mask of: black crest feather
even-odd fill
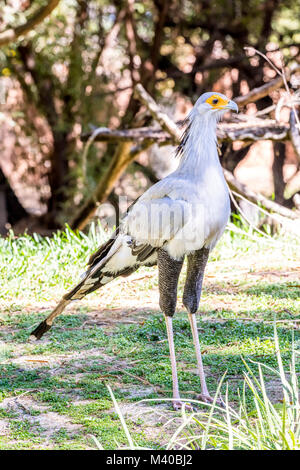
[[[189,116],[185,119],[184,119],[180,125],[181,128],[186,127],[182,135],[181,140],[175,152],[175,156],[179,158],[182,157],[183,151],[188,138],[191,126],[191,121],[189,117]]]

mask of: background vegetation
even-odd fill
[[[83,146],[80,136],[98,126],[114,128],[138,127],[149,124],[149,118],[140,102],[134,97],[133,88],[138,81],[170,113],[185,116],[190,105],[203,92],[212,89],[237,97],[275,77],[275,72],[262,57],[247,57],[243,48],[250,45],[256,47],[278,63],[278,49],[281,48],[287,65],[299,62],[299,6],[296,0],[253,0],[246,2],[238,0],[203,1],[175,0],[136,1],[76,0],[34,0],[7,0],[0,10],[1,23],[0,28],[0,68],[2,72],[2,85],[7,87],[6,99],[1,106],[2,135],[1,184],[4,211],[1,220],[3,232],[23,219],[20,229],[35,227],[38,231],[73,223],[75,213],[80,211],[93,190],[105,180],[117,143],[91,145],[87,156],[83,157]],[[116,194],[129,194],[128,186],[133,186],[132,198],[160,176],[148,153],[124,168],[129,176],[116,181],[108,199],[115,205]],[[283,167],[286,162],[286,144],[274,141],[273,186],[273,199],[291,208],[296,206],[294,196],[299,190],[299,182],[286,192],[287,177],[283,173]],[[223,143],[223,166],[231,171],[249,154],[249,145],[234,147]],[[279,90],[246,107],[245,112],[253,113],[278,102],[282,95]],[[52,13],[25,35],[18,29],[48,5],[52,6]],[[38,215],[38,220],[28,220],[28,215]],[[296,178],[298,163],[296,158],[294,168]],[[14,35],[8,35],[6,31],[13,31]]]

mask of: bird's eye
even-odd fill
[[[216,98],[212,100],[212,104],[217,104],[219,100]]]

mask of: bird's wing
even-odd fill
[[[97,251],[92,254],[89,259],[87,265],[89,267],[91,267],[100,262],[108,253],[111,248],[117,237],[119,232],[119,228],[117,228],[115,232],[112,235],[109,240],[108,240],[99,247]]]
[[[133,239],[133,250],[137,250],[137,246],[145,246],[158,248],[163,246],[167,242],[173,239],[176,234],[186,226],[192,215],[191,205],[186,201],[182,199],[173,199],[167,195],[163,197],[148,199],[140,199],[132,208],[125,220],[123,230]]]
[[[145,197],[146,193],[131,206],[120,227],[107,242],[102,245],[89,259],[87,269],[78,285],[73,288],[64,298],[68,300],[78,299],[106,284],[116,277],[129,275],[142,265],[151,265],[156,264],[156,250],[172,239],[185,225],[191,217],[189,204],[185,201],[180,199],[173,199],[167,196],[157,197],[164,193],[165,189],[158,184],[156,195],[151,188],[150,197]]]
[[[39,339],[50,328],[54,320],[63,310],[69,302],[82,298],[106,284],[118,276],[125,276],[130,274],[142,265],[151,266],[157,264],[157,250],[174,237],[184,226],[186,222],[190,217],[189,206],[186,201],[174,199],[165,196],[146,200],[138,200],[131,208],[119,230],[90,257],[87,270],[83,275],[81,280],[72,290],[65,294],[59,304],[51,313],[31,334]]]
[[[89,259],[86,272],[82,274],[82,279],[73,289],[63,297],[67,300],[73,300],[82,298],[89,293],[90,293],[104,285],[116,277],[120,275],[126,276],[137,269],[138,265],[136,267],[131,258],[130,260],[131,251],[127,243],[127,237],[122,234],[116,235],[116,231],[113,236],[96,251]]]

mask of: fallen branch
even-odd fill
[[[240,214],[241,219],[245,221],[249,226],[250,227],[257,232],[262,236],[268,239],[269,241],[274,242],[271,236],[262,231],[258,228],[255,225],[247,216],[239,205],[235,198],[233,193],[237,194],[239,194],[234,191],[232,191],[229,187],[229,192],[230,198],[233,204]]]
[[[22,36],[26,35],[29,32],[36,26],[40,23],[56,8],[60,1],[61,0],[49,0],[48,4],[42,7],[34,14],[28,20],[25,24],[18,26],[14,28],[10,28],[1,33],[0,34],[0,46],[6,45]]]
[[[125,130],[113,130],[106,128],[100,127],[102,128],[98,128],[92,132],[86,133],[81,135],[81,141],[88,141],[93,134],[95,135],[94,141],[113,142],[136,142],[140,143],[146,140],[153,143],[158,143],[158,144],[166,142],[170,143],[174,142],[174,139],[169,133],[157,128],[149,127],[136,128]]]
[[[290,219],[295,220],[299,219],[300,215],[298,211],[293,211],[287,208],[272,201],[260,194],[252,191],[245,185],[237,180],[232,173],[225,169],[223,169],[226,180],[230,189],[245,197],[248,200],[256,204],[259,203],[263,205],[267,209],[275,212],[282,216]]]
[[[246,122],[238,123],[219,123],[217,127],[217,132],[218,140],[226,142],[240,141],[253,142],[260,140],[269,140],[282,141],[290,139],[289,133],[290,129],[290,125],[283,123],[278,123],[274,120],[258,119],[254,119]],[[93,140],[97,142],[101,141],[106,142],[112,141],[123,142],[140,142],[147,141],[150,143],[156,143],[160,145],[165,144],[172,144],[176,145],[180,139],[181,132],[177,125],[173,123],[177,129],[175,133],[171,132],[171,127],[168,131],[151,127],[145,128],[137,128],[125,130],[113,130],[106,128],[101,128],[97,129],[91,133],[86,133],[81,136],[82,141],[88,141],[96,131],[96,135]],[[165,124],[164,129],[167,123],[169,125],[170,118],[165,115],[168,120]],[[164,114],[160,110],[160,117]],[[154,114],[154,108],[152,107],[153,116]]]
[[[270,140],[281,141],[289,139],[289,124],[277,123],[276,121],[272,120],[253,118],[253,119],[240,123],[220,123],[217,128],[217,134],[218,140],[223,141],[231,142],[239,140],[241,141],[254,142],[260,140]]]
[[[140,142],[146,140],[160,144],[176,143],[180,139],[181,133],[178,127],[179,123],[175,123],[164,113],[161,110],[150,95],[144,89],[141,84],[137,84],[135,88],[135,95],[147,108],[152,116],[160,125],[162,129],[152,128],[138,128],[126,130],[111,130],[107,128],[101,128],[94,141],[131,141]],[[220,141],[233,141],[240,140],[244,141],[271,140],[277,140],[281,141],[290,139],[289,131],[291,127],[287,124],[279,123],[273,120],[266,120],[254,118],[243,123],[220,123],[217,127],[217,136]],[[266,96],[273,91],[284,85],[284,76],[280,76],[259,87],[252,90],[247,94],[243,96],[239,96],[234,99],[237,104],[241,107],[251,102],[254,102]],[[300,70],[300,65],[298,63],[289,70],[290,76]],[[91,137],[92,133],[86,133],[81,136],[82,141],[86,141]]]
[[[231,190],[232,194],[238,198],[243,200],[245,201],[250,205],[256,208],[256,209],[259,208],[259,211],[269,217],[283,225],[285,225],[285,221],[291,222],[292,219],[288,219],[287,217],[281,215],[277,212],[269,212],[262,207],[258,207],[257,202],[255,202],[251,201],[248,197],[248,200],[240,191],[239,193],[232,189]],[[299,216],[300,219],[300,212],[298,212]]]

